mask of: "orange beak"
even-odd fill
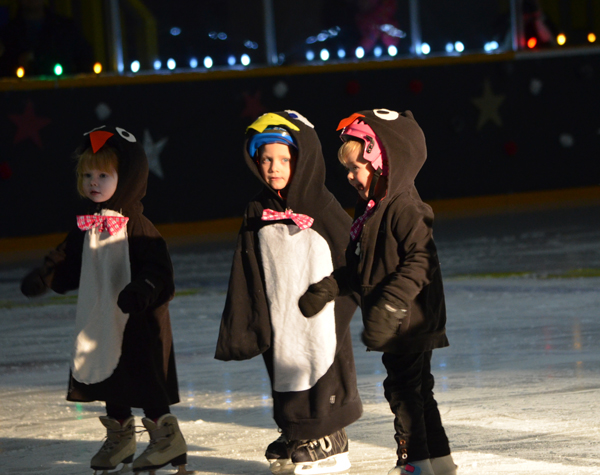
[[[355,120],[359,117],[365,117],[363,114],[355,113],[350,116],[346,118],[341,120],[336,130],[339,130],[344,128],[351,124]]]
[[[105,131],[100,130],[94,131],[90,133],[90,139],[92,147],[93,153],[96,153],[106,142],[110,137],[114,135],[113,133]]]

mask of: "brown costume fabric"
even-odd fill
[[[361,294],[361,306],[364,318],[381,297],[397,307],[408,308],[408,317],[404,319],[399,329],[382,351],[397,354],[426,351],[447,346],[448,342],[445,331],[446,313],[441,271],[432,230],[434,216],[431,207],[422,201],[414,185],[415,178],[426,160],[426,147],[424,134],[409,110],[397,116],[385,110],[368,110],[358,112],[366,117],[360,118],[371,127],[383,145],[389,165],[387,196],[377,204],[372,215],[366,222],[359,238],[347,248],[348,272],[335,272],[341,284],[349,282],[350,287]],[[358,199],[356,217],[360,216],[367,204],[364,200]]]
[[[144,312],[130,314],[124,333],[121,358],[113,374],[106,380],[93,384],[83,384],[70,377],[67,399],[71,401],[105,401],[117,405],[133,407],[149,407],[166,406],[179,402],[178,386],[168,304],[174,294],[173,269],[166,243],[154,226],[142,213],[143,209],[141,200],[145,195],[148,176],[148,162],[142,145],[124,130],[106,126],[102,130],[114,133],[105,144],[115,149],[119,158],[119,176],[117,188],[113,197],[105,203],[95,204],[90,201],[89,214],[105,209],[114,210],[129,218],[127,226],[132,281],[151,281],[156,287],[153,292],[153,302]],[[82,251],[85,233],[75,227],[60,245],[46,257],[44,268],[47,285],[59,294],[79,287]],[[78,152],[82,152],[91,145],[87,134]]]
[[[312,229],[318,232],[330,246],[334,269],[345,265],[344,255],[351,219],[325,186],[325,167],[320,142],[314,129],[301,120],[291,111],[275,113],[297,126],[301,131],[287,129],[295,138],[299,150],[295,170],[285,201],[261,177],[254,160],[247,152],[247,138],[244,148],[244,157],[247,165],[263,186],[259,194],[249,202],[239,234],[233,261],[226,304],[223,313],[215,358],[221,360],[246,360],[262,353],[272,381],[272,353],[271,346],[272,332],[259,247],[258,230],[273,223],[261,220],[262,211],[267,208],[279,211],[291,210],[314,218]],[[273,392],[274,419],[289,439],[316,439],[332,433],[357,420],[362,413],[362,404],[358,393],[349,325],[357,305],[352,296],[336,298],[335,309],[337,347],[335,360],[327,373],[310,390],[294,392]]]

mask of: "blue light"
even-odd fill
[[[326,49],[322,49],[320,52],[320,57],[322,61],[326,61],[329,59],[330,55],[329,51]]]
[[[190,67],[194,69],[195,67],[196,69],[198,65],[198,61],[197,58],[193,57],[191,57],[189,63]]]
[[[313,51],[312,50],[308,50],[306,53],[306,59],[307,61],[311,61],[314,60],[315,55]]]
[[[374,49],[373,54],[374,52],[374,56],[378,58],[381,57],[382,53],[382,48],[380,46],[376,46]]]
[[[139,71],[140,67],[140,62],[136,60],[132,62],[130,66],[131,70],[133,73],[137,73]]]
[[[493,41],[485,43],[484,48],[485,51],[489,53],[490,52],[497,50],[499,47],[499,45],[497,41]]]
[[[359,46],[355,51],[355,55],[358,59],[362,59],[363,58],[365,53],[363,48]]]
[[[459,41],[456,41],[454,45],[456,51],[460,53],[464,51],[465,48],[463,43]]]
[[[250,64],[251,60],[249,56],[250,55],[244,54],[241,57],[241,62],[243,66],[247,66]]]
[[[236,64],[236,60],[235,56],[231,55],[230,55],[227,60],[229,65],[232,66],[234,66]]]
[[[450,53],[454,51],[454,45],[451,43],[447,43],[445,47],[446,52],[449,53]]]
[[[176,62],[173,58],[169,58],[167,61],[167,66],[169,70],[174,70],[176,67]]]
[[[158,60],[155,60],[153,64],[154,70],[155,70],[159,71],[162,66],[162,65],[161,61],[157,59]]]
[[[394,57],[397,55],[398,51],[397,47],[393,45],[390,45],[388,48],[388,52],[389,56]]]
[[[223,32],[219,32],[221,33],[218,33],[217,38],[220,40],[226,40],[227,38],[227,34]]]
[[[211,57],[210,56],[206,56],[204,59],[203,63],[205,68],[210,69],[213,65],[213,61]]]
[[[181,29],[177,27],[173,27],[172,29],[171,27],[170,34],[173,36],[177,36],[181,34]]]
[[[343,48],[339,48],[337,52],[337,54],[338,58],[342,59],[345,58],[346,54],[345,50]]]
[[[426,55],[430,53],[431,51],[430,45],[427,43],[422,43],[421,46],[421,50],[422,54]]]

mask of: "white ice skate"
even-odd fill
[[[349,469],[351,465],[348,456],[348,441],[346,433],[344,429],[335,433],[316,440],[302,441],[292,454],[292,461],[295,465],[294,474],[312,475],[327,474],[341,472]]]
[[[430,459],[431,464],[435,475],[457,475],[457,466],[453,460],[452,455],[446,455],[448,456],[434,458]]]
[[[105,416],[100,416],[100,422],[107,428],[107,435],[104,443],[98,452],[91,460],[91,467],[96,475],[121,474],[131,473],[132,469],[131,463],[132,463],[136,448],[136,443],[134,423],[134,418],[130,417],[121,424],[118,420]],[[114,471],[122,463],[122,467],[118,470]]]
[[[143,418],[142,421],[150,436],[150,443],[143,453],[133,461],[133,471],[136,473],[147,472],[151,475],[155,475],[157,470],[169,464],[179,469],[174,475],[192,475],[198,472],[186,470],[187,458],[187,445],[179,428],[177,420],[175,416],[171,414],[165,414],[158,419],[156,423],[149,418]]]

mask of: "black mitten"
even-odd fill
[[[42,295],[48,291],[48,287],[43,277],[41,268],[36,268],[28,274],[24,278],[21,283],[21,291],[25,296],[30,297],[34,297]]]
[[[154,300],[154,291],[155,289],[150,281],[146,280],[144,281],[134,281],[128,284],[120,293],[117,300],[117,304],[123,313],[130,314],[143,312]]]
[[[336,298],[339,294],[339,290],[337,282],[331,275],[323,279],[319,282],[310,285],[305,293],[300,297],[298,305],[303,315],[308,318],[313,316],[320,312],[328,302]]]
[[[397,334],[402,322],[408,315],[408,309],[402,304],[400,305],[391,303],[387,299],[381,298],[368,312],[365,316],[363,313],[364,330],[362,334],[362,341],[370,350],[383,351],[388,343],[392,341]]]

